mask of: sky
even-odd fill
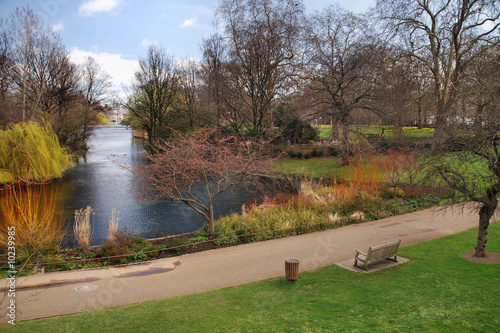
[[[122,87],[129,85],[138,66],[138,59],[146,54],[147,47],[152,43],[159,43],[178,59],[190,57],[197,59],[201,58],[200,45],[202,39],[213,33],[214,10],[218,5],[218,0],[0,0],[0,17],[5,19],[18,7],[29,6],[41,19],[52,27],[60,36],[75,63],[82,63],[87,56],[93,56],[101,66],[112,78],[112,82],[115,90],[122,91]],[[370,7],[375,6],[375,0],[303,0],[307,13],[322,9],[331,4],[337,4],[345,9],[359,13],[367,11]]]

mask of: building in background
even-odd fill
[[[112,124],[120,124],[124,118],[128,117],[128,109],[122,105],[118,103],[113,103],[106,113],[107,118],[111,125]]]

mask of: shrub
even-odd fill
[[[174,247],[173,248],[172,250],[176,252],[182,252],[186,250],[186,248],[187,247],[183,246],[187,244],[187,239],[183,237],[182,238],[174,237],[171,242],[170,247]]]
[[[342,152],[338,147],[334,146],[331,146],[327,149],[329,149],[329,155],[334,156],[340,156]]]
[[[49,185],[31,185],[29,186],[18,184],[5,190],[0,197],[0,246],[4,248],[8,247],[8,231],[15,227],[16,254],[19,259],[24,252],[24,261],[36,260],[45,250],[59,243],[64,234],[64,221],[62,217],[57,211],[57,187]]]
[[[314,127],[313,126],[297,117],[284,121],[281,127],[283,139],[289,141],[293,144],[299,143],[303,143],[311,140],[316,141],[319,137],[319,129]]]
[[[324,155],[324,150],[320,149],[321,150],[317,150],[316,148],[312,150],[310,155],[313,157],[320,157]]]

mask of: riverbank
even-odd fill
[[[436,202],[430,201],[415,205],[398,206],[391,210],[385,211],[379,211],[370,219],[358,216],[330,219],[327,210],[325,216],[312,221],[319,221],[305,225],[289,225],[285,228],[278,229],[269,227],[258,231],[254,229],[244,233],[236,230],[236,234],[229,235],[228,231],[222,232],[220,228],[216,223],[217,239],[209,239],[207,231],[203,229],[196,232],[158,238],[148,240],[142,237],[138,237],[123,230],[119,232],[113,243],[107,242],[100,246],[93,246],[86,252],[79,248],[66,250],[55,247],[48,249],[38,261],[32,260],[28,263],[23,265],[25,259],[18,256],[19,275],[28,275],[36,273],[47,273],[57,271],[87,269],[118,265],[124,265],[157,259],[174,257],[179,255],[206,251],[266,240],[282,238],[324,230],[331,229],[353,224],[366,223],[372,220],[390,216],[399,215],[429,207]],[[404,203],[400,198],[395,202]],[[269,214],[269,211],[265,211],[261,214]]]
[[[477,226],[476,216],[469,210],[433,208],[371,222],[297,236],[180,256],[145,264],[133,265],[134,272],[130,272],[130,266],[82,271],[52,273],[18,278],[18,285],[31,287],[17,290],[16,301],[19,306],[18,321],[100,309],[181,296],[261,280],[279,278],[279,284],[284,283],[284,259],[292,257],[300,259],[301,275],[295,284],[282,285],[279,289],[286,287],[287,293],[306,284],[309,275],[305,271],[353,258],[356,249],[366,250],[368,246],[401,239],[404,251],[406,246],[426,240],[453,234]],[[413,267],[424,261],[435,262],[440,267],[435,272],[447,271],[447,266],[438,257],[443,254],[449,254],[452,241],[445,244],[445,249],[434,252],[430,251],[400,254],[410,259],[408,263],[381,274],[360,274],[338,268],[332,273],[328,267],[328,275],[338,279],[347,274],[349,280],[362,278],[368,279],[395,273],[399,274],[407,267]],[[460,253],[473,249],[477,231],[471,231],[466,236],[459,236],[460,244],[465,244]],[[92,326],[100,315],[113,316],[110,312],[100,313],[86,313],[94,318],[87,324]],[[340,296],[345,295],[342,288],[335,284],[335,295]],[[89,286],[93,288],[87,292],[78,292],[78,287]],[[398,283],[385,290],[401,291]],[[216,295],[200,294],[213,301]],[[225,304],[229,297],[226,293],[220,304]],[[48,283],[53,283],[50,287],[36,287]],[[402,279],[415,280],[403,274]],[[148,303],[141,306],[149,307],[155,304]],[[56,318],[56,322],[60,325],[62,318]],[[405,295],[404,301],[408,306],[408,299]],[[38,321],[29,325],[41,325]],[[322,279],[318,284],[326,285]],[[189,316],[191,322],[198,322]],[[463,260],[458,257],[452,261]],[[429,283],[427,278],[421,282]],[[68,322],[76,320],[73,316]],[[271,307],[270,312],[278,309]],[[125,315],[121,320],[128,320]]]

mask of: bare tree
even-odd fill
[[[353,110],[367,108],[367,102],[370,98],[374,83],[373,67],[379,52],[379,47],[373,40],[367,39],[368,26],[362,17],[344,10],[337,6],[329,6],[320,13],[316,13],[309,18],[305,34],[306,42],[308,46],[302,74],[303,79],[308,80],[310,90],[315,94],[316,102],[324,107],[319,109],[335,119],[334,126],[338,120],[342,129],[342,161],[344,165],[349,164],[349,155],[351,151],[351,145],[349,139],[350,116]]]
[[[81,89],[85,98],[87,105],[95,109],[101,108],[112,85],[111,82],[111,76],[104,71],[96,60],[93,57],[89,56],[85,60],[85,62],[82,68],[81,85]]]
[[[434,92],[436,100],[436,130],[435,135],[439,136],[446,128],[456,97],[457,91],[462,81],[462,75],[464,71],[476,58],[480,52],[484,52],[490,47],[499,43],[500,39],[499,29],[500,23],[500,4],[495,0],[438,0],[434,1],[426,0],[407,1],[401,0],[378,0],[377,7],[380,17],[385,21],[391,33],[398,38],[407,55],[425,66],[433,79]]]
[[[5,26],[5,32],[9,41],[8,57],[12,64],[10,75],[14,83],[13,87],[18,93],[20,99],[18,103],[21,107],[21,116],[13,121],[36,121],[42,119],[44,115],[52,113],[58,106],[58,98],[52,89],[60,86],[60,80],[62,76],[67,76],[65,69],[69,61],[66,52],[59,35],[53,32],[51,28],[45,25],[28,6],[21,9],[17,8],[10,16]],[[75,89],[74,85],[66,89]],[[57,93],[61,94],[61,88]]]
[[[268,174],[265,167],[270,159],[244,149],[240,151],[232,149],[220,142],[215,141],[211,136],[214,130],[199,129],[187,134],[175,133],[170,141],[163,140],[156,142],[153,151],[146,155],[149,161],[148,165],[137,165],[133,170],[142,199],[167,199],[184,203],[203,216],[208,225],[210,237],[215,237],[214,224],[214,203],[220,194],[244,182],[254,182],[263,174]]]
[[[219,34],[214,34],[202,41],[201,49],[203,53],[201,77],[208,93],[210,103],[215,109],[215,123],[219,133],[221,132],[223,109],[223,95],[225,63],[227,59],[227,46]]]
[[[496,115],[496,119],[492,119],[486,124],[477,125],[470,131],[448,130],[441,144],[445,149],[452,145],[454,149],[461,149],[454,154],[455,162],[442,158],[434,157],[433,168],[441,177],[449,188],[459,193],[467,200],[479,203],[479,226],[475,257],[485,257],[485,251],[487,231],[490,221],[498,206],[498,198],[500,194],[500,138],[499,134],[500,124]],[[455,161],[466,161],[466,168],[463,163],[459,163]],[[497,116],[500,110],[496,107]]]
[[[200,99],[200,69],[199,64],[192,58],[190,59],[184,59],[179,65],[177,70],[178,80],[178,89],[180,97],[180,100],[177,107],[179,116],[187,126],[188,129],[194,129],[200,119],[199,109]]]
[[[490,119],[493,117],[492,113],[497,111],[497,106],[500,102],[500,82],[498,79],[500,76],[500,45],[486,52],[482,52],[480,56],[474,62],[464,73],[464,81],[458,91],[458,95],[462,120],[462,123],[467,123],[472,119],[479,124],[483,123],[484,119]]]
[[[8,116],[10,122],[31,121],[48,122],[57,134],[61,144],[70,148],[74,151],[85,151],[88,132],[85,128],[85,119],[89,116],[84,107],[84,95],[80,86],[80,73],[76,65],[70,62],[68,53],[62,43],[60,36],[44,23],[37,16],[28,6],[14,11],[3,25],[2,34],[7,46],[5,55],[9,66],[2,68],[2,77],[8,81],[8,87],[3,96],[5,100],[5,105],[9,105],[9,109],[17,111],[17,114],[11,112]]]
[[[90,56],[85,59],[85,62],[80,69],[81,73],[80,80],[80,89],[83,96],[84,103],[82,115],[82,136],[86,139],[92,131],[91,125],[99,112],[103,112],[105,100],[111,86],[111,76],[104,71],[93,57]]]
[[[12,60],[9,55],[10,47],[11,42],[8,36],[4,26],[5,23],[3,19],[0,19],[0,125],[4,125],[8,123],[8,119],[11,118],[10,113],[12,112],[12,108],[9,102],[12,98],[9,98],[11,85],[12,85],[11,73],[13,64]]]
[[[157,139],[165,136],[168,129],[168,117],[172,109],[177,97],[177,82],[174,65],[173,58],[165,49],[158,45],[151,45],[148,49],[147,56],[139,60],[139,69],[135,74],[135,81],[131,92],[128,97],[128,102],[127,106],[131,114],[141,125],[148,135],[148,142],[151,147],[153,142]]]
[[[240,0],[234,1],[222,0],[218,8],[218,16],[225,24],[225,34],[223,38],[227,39],[229,48],[224,77],[224,94],[221,95],[226,110],[222,114],[229,122],[237,127],[242,126],[253,136],[259,138],[272,127],[273,102],[283,88],[287,78],[290,74],[289,65],[296,55],[299,29],[304,8],[301,1],[283,0]]]

